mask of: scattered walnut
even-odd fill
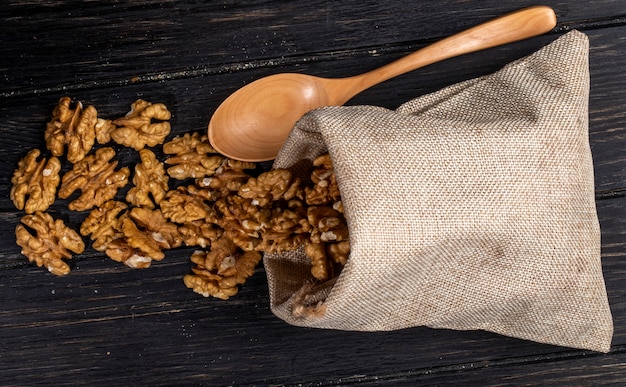
[[[313,277],[321,281],[325,281],[330,278],[331,270],[331,266],[329,261],[326,256],[326,251],[325,247],[323,243],[316,243],[309,241],[305,245],[305,254],[310,258],[311,262],[311,273]]]
[[[122,220],[122,231],[129,245],[142,252],[142,257],[149,257],[153,260],[162,260],[165,256],[162,250],[178,247],[182,244],[182,239],[175,224],[167,222],[160,210],[151,210],[143,208],[133,208],[130,212],[130,216]],[[149,261],[146,266],[139,266],[144,267],[149,266]],[[125,263],[130,266],[129,261]]]
[[[182,224],[184,225],[179,226],[179,232],[186,246],[197,246],[205,248],[213,242],[223,235],[223,229],[212,223],[200,220]]]
[[[156,203],[158,205],[165,195],[168,190],[168,177],[165,173],[164,164],[157,160],[156,155],[148,149],[142,149],[139,152],[142,163],[136,165],[133,180],[134,185],[127,194],[126,199],[128,202],[136,206],[142,206],[148,208],[154,208]]]
[[[16,227],[16,234],[17,244],[22,247],[22,253],[28,258],[30,262],[34,262],[38,267],[45,266],[52,274],[59,275],[65,275],[70,272],[70,268],[63,259],[70,259],[72,256],[70,252],[78,254],[82,253],[85,247],[84,243],[79,235],[73,230],[66,226],[63,221],[59,219],[55,220],[49,214],[42,212],[37,212],[33,214],[24,216],[21,220],[21,224]]]
[[[176,189],[168,191],[165,197],[160,203],[160,207],[165,217],[175,223],[183,224],[201,220],[211,222],[216,218],[215,210],[206,202],[207,196],[211,194],[208,191],[199,189],[193,186],[185,187],[181,186]]]
[[[307,219],[306,210],[300,201],[292,199],[285,208],[278,207],[272,209],[272,214],[268,225],[266,229],[263,233],[263,240],[262,251],[270,253],[277,253],[294,250],[298,248],[309,239],[312,228]]]
[[[306,189],[306,202],[310,205],[322,205],[338,201],[340,198],[340,193],[329,154],[327,153],[320,156],[314,160],[313,164],[315,168],[311,174],[311,180],[314,184],[312,188],[308,187]]]
[[[106,119],[98,118],[95,127],[95,133],[96,139],[99,144],[105,144],[111,141],[111,133],[116,127],[111,120]]]
[[[163,250],[179,247],[182,243],[182,239],[175,224],[168,222],[159,210],[152,210],[145,208],[135,207],[127,214],[120,216],[121,235],[116,233],[116,238],[107,243],[104,252],[112,259],[133,268],[148,268],[153,260],[160,261],[165,257]]]
[[[91,235],[92,242],[92,247],[99,251],[105,251],[109,242],[122,236],[120,214],[129,207],[125,203],[113,200],[109,200],[98,208],[93,209],[81,225],[80,232],[83,236]]]
[[[45,211],[55,200],[57,188],[60,181],[59,172],[61,168],[61,162],[54,156],[47,160],[43,158],[39,161],[36,159],[41,155],[39,149],[32,149],[24,158],[18,162],[18,167],[15,171],[11,180],[12,186],[10,193],[10,198],[17,209],[24,210],[28,215],[38,211]]]
[[[67,160],[73,163],[82,160],[91,149],[95,141],[95,127],[97,119],[97,110],[92,106],[87,106],[83,111],[83,105],[79,101],[73,110],[70,106],[72,100],[66,96],[60,99],[58,104],[52,114],[52,118],[48,123],[44,135],[47,147],[55,157],[63,155],[67,144]]]
[[[141,251],[132,247],[124,237],[119,237],[107,243],[104,251],[112,260],[123,263],[132,268],[146,268],[150,266],[152,262],[152,257],[143,256]]]
[[[222,198],[216,202],[214,206],[218,214],[218,225],[224,229],[225,235],[233,241],[237,246],[246,251],[258,250],[262,249],[263,236],[262,233],[266,228],[271,215],[271,210],[267,208],[260,208],[252,204],[252,200],[233,195]]]
[[[314,206],[308,208],[307,216],[309,222],[313,228],[311,235],[311,239],[314,243],[329,242],[339,242],[348,240],[348,228],[345,219],[342,214],[330,207],[322,206]]]
[[[229,195],[238,191],[251,177],[244,171],[254,169],[256,165],[254,163],[241,161],[230,159],[225,159],[220,167],[215,172],[212,176],[203,177],[196,180],[196,184],[197,186],[210,189],[214,193],[213,200]]]
[[[163,143],[165,139],[172,129],[168,121],[171,117],[171,114],[165,105],[160,103],[154,104],[140,99],[136,101],[131,105],[131,109],[125,117],[119,118],[112,121],[116,128],[110,131],[110,136],[116,143],[139,150],[143,148],[147,145],[152,147]],[[162,122],[153,122],[153,120],[157,120]]]
[[[77,190],[82,191],[69,205],[69,209],[79,211],[93,209],[82,223],[80,231],[83,236],[90,236],[94,249],[105,252],[110,258],[134,268],[144,268],[165,257],[164,250],[182,246],[198,246],[209,251],[197,251],[190,257],[195,266],[184,279],[186,286],[203,295],[226,299],[236,294],[239,286],[252,274],[263,253],[277,253],[296,249],[302,246],[311,260],[313,276],[320,281],[332,280],[346,263],[350,252],[347,223],[343,215],[343,207],[331,160],[327,153],[314,161],[310,179],[301,180],[285,169],[272,170],[253,177],[257,164],[233,160],[219,154],[209,143],[206,135],[195,133],[176,137],[163,145],[163,151],[168,157],[163,164],[147,147],[162,144],[170,131],[170,113],[164,105],[137,100],[125,117],[114,120],[99,119],[95,108],[78,103],[72,111],[68,96],[60,99],[46,130],[46,142],[54,157],[38,161],[39,150],[32,151],[20,162],[12,180],[11,198],[17,207],[29,213],[15,230],[18,241],[28,259],[56,274],[68,274],[69,266],[63,261],[85,249],[80,236],[43,212],[52,203],[60,180],[59,197],[66,200]],[[135,166],[134,184],[126,195],[126,203],[114,200],[118,190],[127,184],[130,172],[126,167],[118,169],[114,148],[103,148],[88,156],[95,140],[102,144],[113,141],[139,151],[141,162]],[[60,163],[56,156],[61,156],[67,147],[67,160],[74,164],[72,169],[59,179]],[[181,180],[193,178],[196,183],[168,191],[169,177]]]
[[[295,198],[304,199],[304,191],[301,186],[299,179],[293,176],[289,170],[283,169],[276,169],[263,173],[257,178],[250,178],[246,184],[242,185],[239,191],[239,195],[245,198],[249,198],[253,199],[253,204],[260,206],[267,206],[271,201],[276,201],[281,199],[288,200]]]
[[[175,155],[166,159],[165,163],[172,166],[167,169],[168,174],[175,179],[182,180],[189,178],[200,178],[213,175],[218,168],[223,164],[225,157],[221,155],[209,144],[207,136],[196,132],[192,134],[187,133],[181,136],[176,137],[169,142],[163,145],[163,150],[165,154]]]
[[[81,190],[81,195],[73,201],[68,206],[70,210],[79,211],[87,210],[101,205],[115,196],[119,188],[123,187],[127,184],[130,171],[127,166],[115,171],[118,161],[111,161],[115,154],[114,148],[102,148],[97,150],[95,154],[87,157],[74,165],[72,170],[68,171],[63,177],[61,186],[58,193],[59,197],[64,199],[69,197],[74,191]]]
[[[194,274],[189,274],[184,277],[184,284],[195,292],[207,297],[211,296],[222,299],[226,299],[238,293],[238,285],[243,284],[254,272],[255,267],[261,261],[261,254],[255,251],[243,252],[230,240],[224,236],[212,243],[210,251],[197,251],[192,254],[191,261],[196,265],[192,270]]]

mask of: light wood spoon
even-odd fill
[[[256,162],[274,159],[294,125],[306,113],[319,107],[342,105],[362,91],[384,81],[427,65],[453,57],[517,41],[546,33],[556,26],[556,17],[552,9],[545,6],[537,6],[520,10],[492,20],[446,38],[382,67],[363,74],[346,78],[331,79],[293,73],[278,74],[259,79],[238,90],[226,99],[214,113],[208,126],[208,137],[211,144],[217,151],[233,159]]]

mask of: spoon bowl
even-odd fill
[[[520,10],[492,20],[441,40],[380,68],[352,77],[334,79],[291,73],[272,75],[255,81],[234,92],[217,108],[208,125],[208,137],[211,144],[217,151],[233,159],[256,162],[274,159],[296,122],[306,113],[319,107],[342,105],[359,93],[377,84],[397,76],[445,59],[517,41],[546,33],[556,26],[556,17],[552,9],[545,6],[537,6]]]
[[[263,161],[273,159],[285,140],[286,136],[295,122],[307,112],[316,108],[333,104],[325,89],[325,79],[296,73],[287,73],[268,76],[255,81],[235,92],[219,106],[210,121],[208,135],[210,143],[221,153],[235,159],[246,161]],[[290,109],[281,109],[280,106],[290,106]],[[248,153],[250,149],[254,149],[254,153]]]

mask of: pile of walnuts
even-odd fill
[[[170,133],[170,113],[165,105],[136,100],[126,116],[112,120],[99,118],[95,108],[77,103],[73,106],[69,97],[62,97],[54,110],[44,134],[48,156],[43,158],[41,150],[33,149],[19,162],[13,176],[10,197],[16,207],[26,213],[16,228],[17,243],[30,261],[56,275],[67,275],[71,270],[66,260],[85,251],[84,237],[90,237],[92,248],[132,268],[148,268],[152,262],[164,259],[166,250],[183,246],[199,248],[191,255],[192,272],[184,277],[185,286],[202,295],[226,299],[238,293],[238,286],[253,274],[264,253],[278,253],[302,248],[311,261],[311,273],[318,281],[325,281],[338,275],[348,258],[350,250],[347,227],[340,195],[330,157],[326,153],[315,160],[310,178],[303,181],[284,168],[258,173],[257,164],[229,159],[211,147],[206,136],[199,133],[187,133],[164,142]],[[68,209],[85,214],[78,233],[46,212],[57,198],[69,200]],[[119,167],[114,144],[136,150],[140,161],[133,168]],[[70,166],[62,173],[65,160]],[[161,151],[148,149],[162,145]],[[165,154],[163,162],[156,154]],[[122,191],[130,182],[130,189]]]

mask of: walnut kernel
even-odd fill
[[[32,149],[24,158],[18,162],[18,167],[15,171],[11,180],[12,186],[10,193],[10,198],[17,209],[24,210],[28,215],[38,211],[46,211],[55,200],[57,188],[60,181],[59,172],[61,168],[61,162],[54,156],[47,160],[43,157],[39,162],[37,159],[41,153],[38,149]]]
[[[53,111],[52,118],[48,123],[44,135],[47,147],[54,156],[60,156],[64,154],[65,148],[67,145],[67,160],[73,163],[80,161],[84,158],[94,145],[95,139],[95,127],[97,119],[97,112],[95,108],[90,105],[83,109],[83,104],[78,101],[74,109],[70,108],[71,99],[66,96],[60,99],[58,104]]]
[[[142,206],[148,208],[153,208],[161,202],[169,188],[168,185],[168,176],[166,175],[163,163],[157,160],[156,155],[148,149],[143,149],[139,151],[141,162],[136,165],[133,180],[134,185],[127,194],[126,199],[128,202],[136,206]]]
[[[102,205],[92,210],[80,226],[80,233],[84,236],[90,235],[93,242],[92,247],[98,251],[105,251],[109,242],[122,236],[120,214],[129,207],[125,203],[113,200],[106,202]]]
[[[213,175],[216,171],[223,164],[225,157],[221,155],[209,144],[207,136],[196,132],[192,134],[187,133],[182,136],[179,136],[164,144],[163,149],[165,154],[173,155],[166,159],[165,163],[172,166],[167,169],[168,174],[174,179],[183,180],[189,178],[200,178]]]
[[[196,265],[192,270],[194,274],[189,274],[184,277],[184,284],[195,292],[206,297],[210,296],[226,300],[238,293],[238,285],[242,284],[254,273],[254,269],[261,259],[261,254],[255,251],[243,252],[228,238],[222,237],[215,241],[208,252],[198,250],[192,254],[191,261]]]
[[[63,221],[59,219],[55,220],[49,214],[42,212],[37,212],[33,214],[24,216],[15,231],[16,235],[17,244],[22,247],[22,253],[27,257],[30,262],[34,262],[39,267],[45,266],[52,274],[59,275],[65,275],[70,272],[70,268],[64,259],[70,259],[72,256],[71,252],[78,254],[82,253],[85,247],[84,243],[80,236],[73,230],[66,226]]]
[[[134,102],[131,106],[131,110],[124,117],[113,120],[112,123],[117,127],[110,131],[110,136],[116,143],[139,150],[145,147],[146,145],[152,147],[163,143],[165,139],[171,130],[170,123],[167,121],[171,118],[171,114],[165,105],[160,103],[153,104],[140,99]],[[161,122],[153,122],[154,119]]]
[[[119,188],[124,187],[127,183],[130,172],[128,168],[124,167],[116,171],[117,161],[111,161],[115,155],[113,148],[102,148],[97,150],[95,154],[88,156],[74,165],[72,170],[68,171],[63,177],[61,186],[58,193],[59,197],[64,199],[69,197],[75,190],[81,190],[81,195],[73,201],[68,206],[70,210],[79,211],[87,210],[96,206],[100,206],[115,196]]]

